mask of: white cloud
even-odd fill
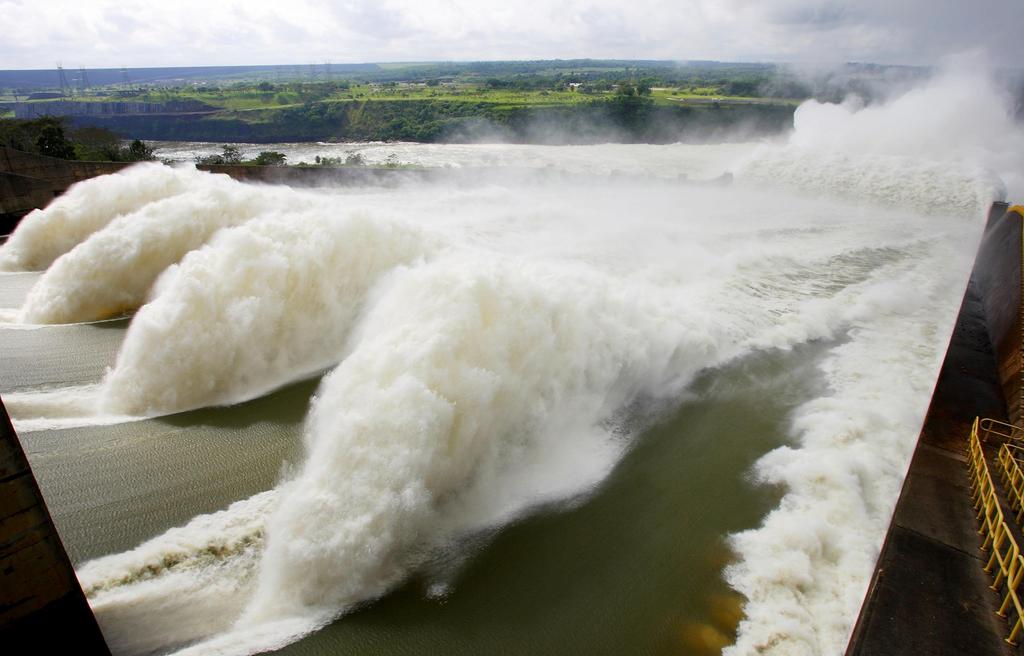
[[[592,57],[839,62],[853,60],[892,63],[931,63],[951,51],[994,44],[1006,46],[992,54],[997,63],[1014,64],[1011,46],[1024,22],[1024,3],[1019,0],[868,0],[856,3],[837,0],[522,0],[291,0],[180,0],[158,3],[147,0],[0,0],[0,14],[8,28],[0,48],[0,68],[49,68],[58,60],[69,66],[99,67],[222,64],[514,59]]]

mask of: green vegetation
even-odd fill
[[[344,158],[338,157],[317,156],[313,165],[302,163],[298,164],[299,167],[312,168],[338,168],[371,166],[361,153],[348,153]],[[397,169],[419,169],[426,168],[421,165],[401,162],[395,153],[388,155],[383,163],[373,164],[374,168]]]
[[[102,128],[88,126],[77,128],[69,128],[67,119],[46,117],[32,120],[0,119],[0,144],[19,150],[64,159],[90,161],[120,161],[125,162],[154,160],[153,149],[137,138],[127,145],[112,131]]]
[[[601,60],[521,62],[427,63],[295,68],[292,74],[282,67],[249,70],[250,79],[183,78],[183,83],[142,85],[130,90],[113,84],[76,97],[74,102],[107,103],[100,111],[77,111],[71,119],[75,125],[103,127],[126,137],[160,140],[193,140],[231,142],[398,140],[423,142],[490,140],[550,143],[586,143],[606,140],[654,142],[715,139],[734,131],[776,132],[789,126],[794,106],[811,92],[791,74],[774,65]],[[75,107],[41,98],[30,102],[42,112],[48,103],[64,112]],[[131,103],[160,103],[161,110],[133,111]]]
[[[198,165],[244,165],[267,166],[282,166],[286,164],[286,156],[282,153],[274,151],[261,151],[254,159],[244,160],[239,149],[234,145],[222,145],[222,153],[205,156],[197,156],[195,160]]]
[[[205,156],[197,156],[195,160],[197,164],[206,165],[234,165],[243,163],[240,151],[237,147],[225,144],[222,148],[222,153]]]
[[[315,167],[326,168],[335,168],[347,166],[351,167],[366,166],[366,161],[363,155],[359,153],[349,153],[345,158],[337,157],[322,157],[318,155],[315,158]]]
[[[39,129],[34,142],[39,154],[64,159],[76,159],[75,146],[66,138],[62,125],[53,122],[43,124]]]
[[[473,97],[465,98],[324,100],[282,107],[204,114],[75,116],[74,124],[100,126],[122,135],[152,140],[182,140],[261,143],[315,141],[386,141],[459,142],[493,140],[528,143],[587,143],[609,141],[662,143],[683,140],[712,140],[744,130],[746,134],[779,132],[790,126],[795,104],[782,102],[735,102],[714,98],[691,99],[664,97],[654,90],[648,95],[613,93],[589,98],[581,94],[571,102],[539,102],[535,93],[524,102],[514,102],[508,97]]]
[[[146,161],[154,159],[153,150],[137,138],[127,145],[114,133],[104,128],[86,126],[71,130],[71,139],[74,149],[74,157],[67,158],[88,161]]]
[[[194,102],[213,110],[244,112],[293,107],[320,102],[444,101],[453,102],[486,103],[503,107],[546,106],[561,106],[587,103],[602,97],[623,93],[650,96],[658,105],[682,100],[716,98],[722,101],[754,99],[792,104],[808,96],[808,90],[795,84],[781,85],[771,76],[734,79],[724,75],[709,77],[699,75],[659,77],[612,70],[604,72],[605,76],[571,73],[551,76],[519,75],[483,79],[475,75],[451,78],[433,78],[424,80],[380,81],[281,82],[237,83],[224,85],[166,86],[140,90],[131,97],[132,102],[165,103]],[[124,95],[113,90],[107,94],[100,90],[90,95],[77,98],[77,102],[120,102],[125,100]],[[781,96],[780,91],[789,91],[791,96]]]
[[[286,156],[282,153],[275,151],[261,151],[252,161],[254,165],[265,166],[282,166],[286,164]]]

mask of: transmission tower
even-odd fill
[[[57,69],[59,77],[60,93],[62,99],[66,97],[69,93],[73,95],[73,87],[69,84],[64,70],[61,64],[57,63]]]
[[[79,69],[79,75],[78,82],[80,95],[84,95],[89,85],[85,67]]]
[[[120,70],[122,86],[123,90],[130,90],[130,80],[127,67],[122,66]]]

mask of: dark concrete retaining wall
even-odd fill
[[[5,409],[0,400],[0,654],[61,654],[68,653],[109,656],[109,652],[61,542]]]
[[[20,218],[35,208],[44,207],[60,193],[60,189],[54,189],[54,185],[44,180],[0,171],[0,234],[9,233],[17,223]]]
[[[101,175],[118,171],[130,164],[121,162],[84,162],[47,157],[19,151],[6,147],[0,146],[0,172],[10,173],[45,180],[56,188],[64,189],[76,182]]]
[[[408,181],[424,180],[445,172],[437,169],[413,169],[360,167],[328,168],[273,166],[227,165],[197,165],[198,169],[215,173],[222,173],[242,182],[255,182],[303,187],[361,185],[377,184],[382,185],[390,185]]]
[[[1018,424],[1022,418],[1021,395],[1021,367],[1022,329],[1021,325],[1022,239],[1022,218],[1015,212],[1010,212],[993,226],[986,234],[978,255],[980,266],[976,265],[976,276],[984,305],[990,339],[994,347],[1010,423]]]
[[[76,182],[123,169],[128,164],[109,162],[75,162],[31,154],[0,146],[0,234],[6,234],[12,231],[22,217],[33,209],[43,207]]]

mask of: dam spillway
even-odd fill
[[[1006,282],[1020,277],[1020,264],[1021,216],[996,203],[992,210],[924,425],[858,624],[847,652],[851,655],[889,653],[1005,654],[1002,638],[1006,628],[992,613],[992,599],[976,548],[975,524],[963,473],[963,437],[969,429],[969,417],[979,416],[1010,420],[1007,409],[1020,399],[1018,380],[1014,375],[1015,344],[1020,342],[1019,311],[1019,288]],[[98,636],[83,598],[74,594],[77,585],[65,576],[55,580],[72,591],[57,611],[38,604],[26,614],[35,615],[30,623],[18,622],[8,613],[3,622],[7,644],[39,645],[42,627],[56,621],[95,640]],[[10,463],[18,459],[19,446],[9,425],[3,434]],[[6,574],[4,590],[26,590],[31,586]],[[19,471],[5,476],[8,485],[17,476],[29,476],[26,462]],[[14,534],[14,523],[4,522],[4,543]],[[71,567],[58,543],[54,558]],[[54,612],[62,612],[67,618],[57,620]],[[4,495],[9,501],[18,495]],[[893,645],[907,645],[903,651]]]
[[[522,417],[547,391],[510,385],[504,365],[526,382],[549,379],[587,415],[590,397],[569,379],[535,374],[582,365],[604,408],[655,390],[677,389],[652,428],[642,416],[658,404],[626,405],[593,432],[571,430],[573,416],[559,418],[558,434],[582,441],[546,441],[529,469],[497,477],[460,502],[523,495],[523,475],[548,474],[547,486],[587,465],[597,485],[583,483],[585,494],[558,492],[535,514],[520,507],[462,508],[446,522],[474,511],[498,514],[501,532],[476,534],[375,603],[285,648],[286,653],[383,645],[397,653],[410,645],[472,654],[485,638],[553,654],[584,643],[563,624],[587,628],[593,653],[612,653],[642,642],[655,652],[682,644],[693,653],[712,653],[728,642],[737,603],[720,579],[724,535],[734,535],[746,567],[732,569],[737,583],[791,591],[792,580],[767,580],[765,565],[805,549],[802,532],[756,530],[780,497],[747,477],[759,457],[772,452],[760,475],[806,468],[806,449],[850,408],[883,407],[862,431],[885,456],[877,471],[902,470],[938,363],[970,258],[960,247],[978,236],[957,208],[945,216],[805,199],[747,188],[753,178],[781,177],[780,158],[795,155],[770,153],[738,176],[737,189],[685,188],[659,181],[614,189],[501,181],[481,189],[407,186],[296,194],[278,206],[280,190],[239,188],[198,175],[178,201],[146,195],[130,221],[111,221],[62,256],[23,242],[23,255],[56,258],[46,274],[10,273],[5,283],[33,282],[32,301],[12,308],[100,314],[121,302],[144,304],[129,323],[44,325],[24,321],[5,329],[6,387],[29,452],[104,628],[120,653],[161,648],[138,643],[135,627],[155,623],[154,638],[179,647],[196,637],[172,632],[184,626],[216,635],[226,630],[168,615],[167,600],[185,600],[173,613],[234,614],[243,602],[204,594],[204,587],[269,566],[265,586],[293,580],[314,596],[326,590],[262,548],[261,519],[289,488],[274,489],[278,464],[323,444],[341,420],[343,441],[386,417],[329,414],[338,401],[321,402],[302,439],[300,425],[325,356],[306,349],[287,316],[304,317],[348,356],[320,393],[338,400],[389,389],[387,371],[413,371],[404,386],[361,407],[401,398],[387,421],[429,417],[443,427],[445,398],[486,409],[468,416],[470,445],[480,418]],[[149,244],[157,234],[177,250],[184,207],[197,207],[203,194],[226,203],[230,224],[202,215],[212,239],[169,266],[175,274],[125,300],[108,280],[154,270],[144,247],[132,261],[97,256],[116,243]],[[263,298],[256,286],[241,295],[229,285],[265,280],[346,281],[359,328],[349,338],[326,329],[350,320],[340,309],[336,320],[300,305],[281,315],[280,302],[302,303],[301,285]],[[261,464],[260,475],[228,484],[176,469],[182,463],[200,463],[197,453]],[[75,359],[75,385],[63,390],[38,389],[60,366],[36,355],[67,338],[89,344]],[[840,549],[862,567],[859,515],[819,528],[815,536]],[[279,350],[275,362],[249,356],[219,361],[257,330],[281,331],[255,343],[303,346]],[[324,537],[307,521],[309,509],[293,505],[283,519],[308,539],[317,571]],[[880,476],[869,509],[871,523],[885,523],[900,480]],[[225,408],[207,408],[175,372],[197,365]],[[524,364],[516,355],[552,344],[537,316],[571,339],[595,340],[587,350],[572,342]],[[286,217],[247,219],[244,195],[255,195]],[[882,386],[857,386],[868,361],[889,366]],[[719,210],[725,198],[743,198],[761,212],[753,218]],[[608,385],[607,371],[579,353],[606,353],[624,377]],[[946,207],[972,206],[988,192],[960,187]],[[120,509],[91,493],[74,498],[70,478],[119,499]],[[89,307],[60,291],[95,281]],[[324,494],[315,471],[282,475]],[[846,627],[836,621],[817,649],[845,641]],[[282,379],[310,374],[313,382],[267,394]],[[246,613],[259,627],[272,605],[264,598]],[[631,217],[629,197],[642,197],[652,216]],[[744,631],[772,629],[754,607]],[[191,338],[174,344],[158,367],[148,360],[178,335]],[[188,502],[165,508],[153,502],[168,490]],[[830,173],[849,176],[849,163],[820,160]],[[340,257],[320,255],[347,242],[363,246]],[[841,481],[843,458],[818,458]],[[668,289],[664,305],[631,306],[635,299],[660,296]],[[217,349],[186,349],[206,338],[226,340]],[[413,423],[373,433],[418,435]],[[658,379],[667,361],[683,387]],[[379,445],[406,459],[408,445],[385,441]],[[765,545],[786,547],[768,560],[754,558]],[[699,149],[676,148],[672,157],[706,157]],[[398,338],[437,326],[430,340]],[[597,451],[571,451],[604,434]],[[530,610],[559,607],[560,622]],[[495,589],[503,591],[501,609],[485,603]],[[243,277],[238,263],[266,262]],[[329,452],[310,461],[345,465]],[[233,321],[207,321],[223,306]],[[435,363],[457,364],[449,375],[438,375]],[[142,172],[129,185],[136,192],[148,185]],[[494,631],[479,637],[467,628],[482,624]],[[924,189],[935,177],[925,169],[918,180]],[[281,406],[291,409],[288,421],[274,420]],[[306,240],[297,225],[315,231],[318,240]],[[629,583],[637,567],[648,585]],[[361,256],[369,266],[339,266]],[[785,481],[790,491],[814,479]],[[863,591],[842,590],[857,605]],[[631,350],[630,344],[650,344],[651,353]],[[542,472],[539,463],[571,466]],[[475,394],[493,383],[495,397]],[[587,151],[595,161],[611,148]],[[376,578],[357,594],[371,595]],[[426,381],[423,395],[410,380]]]

